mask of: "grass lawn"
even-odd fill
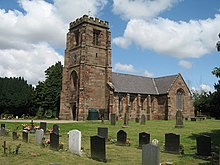
[[[208,120],[192,122],[193,121],[184,121],[184,128],[175,128],[175,121],[147,121],[145,125],[141,125],[133,121],[129,121],[129,127],[125,128],[122,128],[124,122],[118,121],[116,126],[112,126],[109,121],[105,121],[103,125],[100,121],[89,121],[67,124],[58,124],[60,127],[60,142],[64,143],[64,149],[60,150],[59,152],[50,150],[49,146],[45,147],[35,145],[35,134],[29,134],[29,143],[22,142],[21,137],[21,123],[6,123],[6,126],[10,131],[8,136],[0,137],[0,145],[2,146],[5,140],[9,148],[15,149],[18,144],[21,144],[18,155],[12,154],[8,154],[6,157],[3,153],[3,147],[0,147],[0,164],[5,165],[16,165],[20,164],[25,165],[48,165],[52,163],[63,165],[92,165],[105,164],[94,160],[90,159],[90,136],[97,135],[97,127],[108,127],[108,135],[109,139],[116,139],[117,132],[121,129],[125,130],[127,133],[127,137],[130,143],[130,146],[119,146],[108,141],[106,147],[106,152],[107,164],[112,165],[141,165],[141,149],[137,149],[138,143],[138,136],[140,132],[145,132],[150,133],[151,139],[158,139],[160,147],[160,158],[161,162],[172,162],[176,165],[202,165],[209,164],[209,161],[203,160],[195,157],[196,149],[196,136],[200,134],[210,135],[213,142],[212,146],[220,146],[220,120]],[[163,148],[165,136],[165,133],[173,133],[180,134],[180,142],[184,147],[185,154],[183,155],[165,153]],[[82,148],[84,153],[82,157],[70,153],[67,148],[67,132],[73,129],[77,129],[81,131],[82,135]],[[15,141],[12,140],[12,131],[18,126],[20,126],[18,132],[20,135],[19,139]],[[52,124],[47,124],[47,128],[52,128]],[[45,137],[49,138],[49,133],[47,133]],[[1,120],[0,123],[4,123]],[[37,122],[35,125],[39,125]]]

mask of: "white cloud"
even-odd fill
[[[146,70],[145,70],[143,75],[146,77],[153,77],[154,75],[154,74]]]
[[[55,64],[55,62],[60,61],[63,63],[63,56],[54,50],[58,49],[65,49],[66,35],[68,28],[69,21],[75,20],[75,18],[80,17],[84,14],[88,14],[89,9],[92,15],[96,16],[107,3],[107,0],[85,0],[79,1],[65,0],[54,0],[54,4],[49,3],[41,0],[19,0],[17,1],[24,12],[22,12],[15,10],[10,10],[6,11],[0,8],[0,76],[2,77],[21,76],[28,81],[28,83],[36,85],[38,81],[44,80],[44,71],[51,65]]]
[[[133,71],[133,73],[136,72],[136,71],[133,66],[134,65],[129,64],[125,64],[117,63],[115,65],[115,70],[118,71],[123,71],[132,73]]]
[[[123,37],[118,37],[113,39],[113,43],[119,46],[124,47],[128,47],[130,43],[134,43],[144,49],[150,49],[160,53],[169,55],[178,58],[185,58],[189,57],[198,58],[215,50],[215,45],[218,38],[216,34],[218,34],[219,30],[218,26],[220,21],[220,14],[217,14],[214,19],[198,20],[191,20],[188,22],[181,21],[177,22],[167,19],[161,18],[157,18],[147,21],[139,19],[133,19],[129,21],[125,30]]]
[[[180,66],[184,68],[189,69],[192,67],[192,63],[188,61],[184,60],[180,60],[178,64]]]
[[[192,91],[195,93],[199,93],[200,94],[206,92],[206,93],[213,92],[214,92],[214,91],[213,87],[208,86],[210,85],[205,84],[201,84],[198,88],[194,87],[192,87]]]
[[[138,19],[136,18],[147,19],[152,18],[158,15],[162,12],[172,7],[173,5],[181,0],[139,0],[113,0],[113,11],[115,14],[122,15],[120,16],[124,19]]]

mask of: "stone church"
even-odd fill
[[[141,115],[145,116],[147,120],[166,120],[175,119],[176,111],[180,109],[185,117],[189,116],[193,114],[193,106],[191,93],[181,74],[172,75],[161,77],[153,78],[112,72],[111,57],[111,33],[109,29],[109,25],[107,21],[103,21],[97,18],[87,17],[89,16],[85,15],[70,23],[70,27],[67,36],[64,65],[63,72],[62,87],[59,118],[69,120],[86,120],[90,112],[96,110],[99,115],[107,119],[113,114],[117,116],[117,119],[124,118],[125,114],[131,119],[139,119]]]

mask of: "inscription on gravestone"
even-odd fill
[[[59,149],[59,134],[58,134],[54,132],[50,133],[50,149],[58,151]]]
[[[180,135],[172,133],[167,133],[169,134],[165,134],[165,151],[175,153],[179,153],[180,151]]]
[[[127,140],[127,133],[123,130],[121,130],[117,132],[117,142],[121,144],[125,144]]]
[[[140,134],[139,132],[139,148],[141,148],[143,144],[149,144],[150,142],[150,134],[149,134],[145,132],[141,132]]]
[[[108,128],[102,127],[98,127],[98,136],[104,137],[107,142],[108,139]]]
[[[142,165],[159,165],[160,163],[160,157],[159,146],[151,144],[144,144],[142,147]]]
[[[202,156],[210,156],[211,154],[211,137],[206,135],[201,135],[197,137],[196,136],[197,151],[197,155]]]
[[[106,151],[105,138],[98,136],[91,136],[90,139],[91,151],[91,155],[92,159],[104,162],[108,161],[106,159]]]

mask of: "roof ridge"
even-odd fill
[[[154,80],[154,78],[152,78],[153,83],[157,94],[159,94],[157,86]]]

